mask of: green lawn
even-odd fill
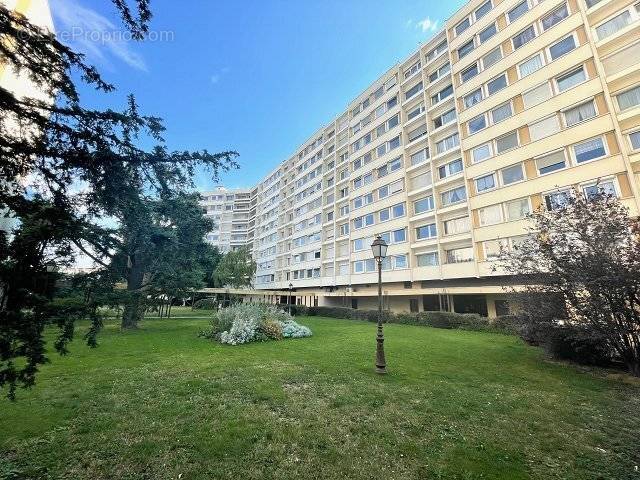
[[[546,361],[540,352],[509,336],[398,325],[385,327],[389,376],[373,374],[375,324],[319,318],[299,319],[314,330],[313,338],[230,347],[195,337],[206,324],[206,319],[146,320],[139,332],[120,333],[114,320],[100,336],[100,348],[91,350],[76,341],[68,358],[52,355],[52,363],[43,368],[34,389],[20,392],[17,404],[0,399],[0,478],[137,479],[379,478],[396,479],[639,479],[633,467],[640,464],[640,385],[622,376],[607,376],[605,371],[590,372]],[[24,476],[7,476],[11,468]]]

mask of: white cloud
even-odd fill
[[[77,0],[51,0],[52,13],[54,17],[56,34],[60,41],[69,45],[78,51],[85,53],[91,62],[98,62],[111,66],[112,59],[116,59],[125,63],[131,67],[146,72],[147,66],[142,56],[132,50],[131,45],[132,40],[129,33],[124,26],[115,24],[97,12],[80,4]]]
[[[439,24],[439,20],[433,20],[429,18],[428,16],[422,20],[418,21],[416,24],[416,28],[421,29],[422,32],[433,32],[437,29]]]

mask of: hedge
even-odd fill
[[[500,319],[489,319],[473,313],[462,313],[432,311],[412,313],[404,312],[396,313],[388,311],[382,311],[382,322],[426,326],[447,329],[458,329],[480,331],[487,331],[503,333],[516,333],[516,328],[512,323],[511,319],[504,317]],[[343,307],[307,307],[305,314],[311,316],[321,316],[335,318],[363,320],[377,323],[379,314],[377,310],[359,310]]]

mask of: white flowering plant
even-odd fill
[[[200,335],[209,338],[215,338],[224,344],[237,345],[258,341],[278,340],[284,338],[302,338],[312,336],[312,332],[308,327],[298,324],[290,314],[272,305],[243,303],[219,310],[214,317],[210,329]]]

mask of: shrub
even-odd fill
[[[290,314],[272,305],[249,303],[243,303],[219,310],[213,317],[210,330],[201,332],[200,336],[218,339],[221,343],[236,345],[257,341],[278,340],[284,338],[298,338],[312,336],[311,330],[296,323]]]
[[[579,328],[570,326],[554,326],[548,330],[542,345],[545,351],[555,359],[567,360],[586,365],[609,366],[614,362],[613,351],[607,342],[605,337],[597,335]]]
[[[219,307],[219,302],[215,298],[211,297],[210,298],[206,298],[198,300],[193,304],[193,308],[199,310],[215,310]]]
[[[299,338],[308,337],[312,336],[312,332],[308,327],[300,325],[293,320],[288,320],[282,324],[282,334],[284,338]]]
[[[290,311],[291,315],[294,316],[305,316],[309,315],[309,307],[307,307],[303,305],[288,305],[284,304],[286,305],[281,305],[281,308],[285,311],[291,310]]]

